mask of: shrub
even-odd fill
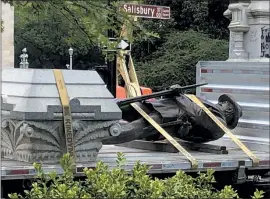
[[[209,38],[207,35],[190,30],[189,31],[177,32],[170,32],[166,37],[166,42],[155,52],[136,63],[136,66],[140,83],[142,85],[153,88],[156,87],[167,87],[177,83],[183,86],[186,85],[195,83],[196,71],[196,64],[200,61],[224,61],[228,58],[229,46],[227,41]]]
[[[33,164],[38,173],[30,191],[25,191],[24,197],[16,193],[9,194],[9,198],[121,198],[129,198],[133,199],[138,198],[146,199],[151,198],[238,198],[237,192],[230,186],[226,186],[220,191],[214,189],[212,185],[214,181],[213,170],[209,170],[205,173],[200,173],[198,177],[194,178],[186,174],[182,171],[178,171],[175,176],[163,180],[155,178],[154,179],[147,175],[150,168],[147,165],[137,162],[132,171],[129,175],[123,168],[126,161],[122,153],[118,153],[117,167],[111,170],[110,170],[108,166],[102,162],[98,162],[96,169],[84,169],[84,173],[86,177],[85,181],[75,181],[72,171],[72,159],[68,154],[64,155],[60,162],[64,172],[62,175],[57,175],[55,172],[45,175],[40,164]],[[262,198],[264,193],[257,190],[252,198]]]

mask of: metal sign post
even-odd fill
[[[161,19],[170,19],[170,7],[158,6],[149,5],[129,4],[122,4],[120,8],[124,10],[127,13],[135,18],[138,17],[144,18]],[[118,70],[122,76],[126,84],[126,88],[128,97],[135,97],[141,95],[140,88],[136,73],[130,53],[130,51],[128,52],[129,56],[129,67],[127,67],[125,63],[125,59],[123,59],[125,52],[123,49],[120,53],[120,57],[118,57],[119,63]],[[195,169],[198,167],[198,163],[196,159],[189,153],[169,134],[157,123],[140,108],[137,104],[133,103],[130,105],[145,119],[161,134],[181,153],[189,160],[191,164],[191,168]],[[127,37],[127,27],[123,24],[121,36]]]
[[[127,92],[127,97],[133,97],[142,95],[136,72],[133,63],[131,55],[131,48],[129,43],[128,45],[122,40],[119,46],[123,50],[119,50],[119,54],[117,58],[117,78],[119,73],[123,77],[125,84],[125,88]],[[135,22],[139,16],[141,18],[164,19],[170,19],[170,7],[151,5],[146,5],[130,3],[122,3],[119,9],[125,12],[132,17]],[[129,30],[126,24],[123,24],[120,36],[125,39],[127,39]],[[124,49],[129,45],[129,50]],[[128,66],[125,64],[128,60]]]

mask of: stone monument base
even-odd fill
[[[58,163],[61,157],[66,151],[66,144],[62,121],[45,121],[47,122],[30,121],[12,120],[8,118],[4,118],[2,121],[2,157],[15,160],[31,163],[35,162],[52,163]],[[102,147],[102,138],[109,136],[109,128],[118,121],[77,121],[79,120],[73,122],[74,142],[76,157],[76,162],[92,162],[96,160],[99,151]]]
[[[2,157],[6,158],[30,163],[37,162],[49,163],[53,164],[59,162],[61,156],[66,153],[70,146],[66,146],[66,139],[63,121],[63,110],[58,91],[53,70],[27,69],[2,69],[2,122],[1,120],[2,137],[1,149]],[[122,117],[121,111],[110,92],[107,90],[103,81],[96,71],[90,71],[62,70],[62,72],[70,102],[71,113],[73,132],[73,140],[76,159],[76,162],[92,162],[96,160],[98,153],[102,146],[102,138],[109,136],[118,136],[121,132],[118,122]]]

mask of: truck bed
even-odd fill
[[[195,170],[191,169],[191,165],[187,159],[182,155],[178,153],[172,153],[151,151],[110,145],[104,145],[100,152],[99,151],[98,159],[108,164],[110,168],[116,167],[117,152],[123,152],[127,160],[127,163],[124,169],[130,172],[137,160],[151,166],[149,173],[174,173],[178,170],[184,170],[188,172],[197,171],[202,171],[208,168],[212,168],[217,171],[221,171],[236,170],[240,164],[245,166],[248,169],[256,170],[269,169],[270,164],[269,157],[269,139],[265,139],[257,140],[253,138],[242,138],[241,140],[260,160],[259,166],[255,167],[252,167],[252,162],[246,154],[228,138],[225,137],[217,141],[210,143],[216,145],[221,145],[226,146],[229,153],[227,154],[217,154],[193,151],[189,151],[192,156],[198,161],[198,168]],[[5,159],[2,159],[1,175],[3,180],[16,179],[25,179],[32,178],[36,173],[32,165],[27,163]],[[59,175],[63,172],[59,164],[52,165],[44,164],[43,168],[46,173],[55,170]],[[77,171],[77,175],[83,175],[82,171],[86,167],[91,168],[95,168],[95,163],[82,163],[84,164],[76,163]]]

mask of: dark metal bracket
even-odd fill
[[[245,161],[239,161],[239,167],[235,172],[232,179],[234,183],[238,184],[242,184],[246,182],[247,180],[246,169],[245,165]]]
[[[146,150],[164,152],[175,153],[179,152],[176,148],[169,143],[165,141],[149,141],[139,140],[135,140],[130,142],[117,145],[130,148],[141,149]],[[226,148],[226,146],[220,146],[208,144],[200,144],[187,142],[178,140],[179,145],[180,144],[187,149],[192,151],[196,151],[208,153],[221,154],[228,154],[228,152]]]

